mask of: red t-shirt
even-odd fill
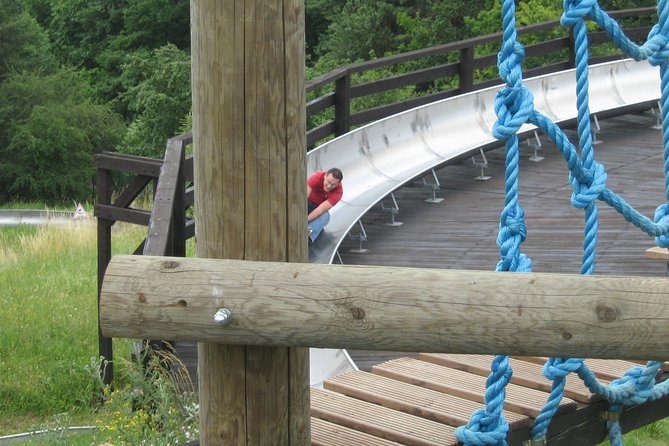
[[[306,184],[311,188],[311,192],[307,200],[312,204],[318,206],[326,200],[330,202],[333,206],[339,202],[343,195],[343,189],[341,181],[333,190],[326,192],[324,189],[324,180],[327,173],[326,171],[318,171],[309,176]]]

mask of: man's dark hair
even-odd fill
[[[337,168],[330,168],[325,175],[330,174],[334,177],[340,181],[344,180],[343,179],[343,174],[341,170]]]

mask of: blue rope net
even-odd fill
[[[565,0],[561,24],[572,29],[576,48],[577,126],[579,153],[559,127],[534,108],[533,96],[523,83],[521,67],[525,50],[517,39],[514,0],[502,0],[503,41],[498,57],[499,74],[505,85],[496,95],[495,108],[498,119],[493,128],[494,137],[506,142],[505,204],[501,214],[497,241],[501,258],[496,267],[496,271],[531,272],[532,260],[519,250],[527,234],[518,194],[519,160],[519,140],[517,134],[523,124],[530,123],[544,131],[561,152],[568,168],[573,189],[571,202],[574,207],[584,209],[585,225],[581,274],[594,273],[597,240],[598,220],[597,200],[602,201],[615,209],[627,220],[656,239],[658,246],[669,247],[669,11],[666,0],[659,0],[657,4],[658,23],[653,27],[645,43],[639,46],[626,37],[618,23],[599,7],[597,0]],[[588,47],[586,22],[589,18],[605,30],[624,55],[638,61],[645,60],[661,69],[661,108],[663,139],[665,186],[667,202],[658,207],[652,220],[638,212],[606,186],[607,175],[604,167],[595,160],[590,120],[588,86]],[[544,375],[553,382],[551,392],[531,431],[532,444],[539,444],[546,437],[549,425],[563,397],[566,377],[571,373],[577,374],[592,392],[605,398],[610,404],[607,423],[610,443],[614,446],[623,445],[618,418],[624,407],[658,399],[669,393],[669,380],[658,384],[654,380],[662,363],[650,360],[645,367],[633,367],[621,378],[607,385],[601,384],[580,358],[549,358],[543,369]],[[508,356],[496,356],[493,361],[485,395],[485,408],[473,413],[468,424],[456,430],[457,439],[466,445],[505,445],[509,427],[502,413],[507,386],[512,375]]]

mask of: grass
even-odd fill
[[[133,440],[125,442],[117,437],[121,426],[128,433],[137,432],[125,425],[131,420],[138,424],[137,416],[140,412],[129,410],[128,403],[131,399],[140,374],[130,360],[131,340],[115,340],[116,377],[114,391],[102,388],[98,379],[97,278],[96,225],[93,219],[65,225],[0,227],[0,287],[2,294],[0,337],[0,435],[75,425],[102,425],[120,428],[105,431],[71,434],[55,432],[27,444],[70,444],[75,440],[88,444],[115,437],[115,444],[141,444]],[[130,225],[115,225],[113,253],[131,253],[142,240],[146,229]],[[150,438],[149,432],[142,432],[143,437]],[[157,395],[147,390],[154,400]],[[143,389],[150,389],[151,385],[143,385]],[[170,444],[162,441],[154,444]]]
[[[3,320],[10,321],[3,331],[0,346],[0,366],[3,370],[3,382],[0,388],[0,417],[31,416],[40,417],[54,413],[68,412],[90,405],[96,385],[86,367],[92,357],[97,357],[96,254],[96,237],[95,224],[90,220],[71,224],[37,228],[2,228],[3,245],[0,249],[0,287],[6,300],[3,306]],[[74,389],[70,383],[78,383]]]
[[[63,226],[34,227],[30,226],[0,227],[0,285],[2,304],[0,309],[0,435],[46,429],[51,431],[22,444],[30,446],[62,445],[75,446],[99,445],[107,442],[117,445],[161,445],[178,444],[196,435],[197,405],[193,392],[174,391],[172,377],[161,373],[161,367],[152,367],[153,375],[149,380],[130,360],[130,340],[114,340],[116,364],[114,388],[102,388],[97,378],[98,356],[96,289],[96,226],[91,220]],[[669,420],[663,420],[625,435],[625,444],[629,446],[654,446],[669,445]],[[144,236],[144,228],[127,225],[115,225],[113,253],[131,253]],[[72,432],[62,429],[67,426],[97,426],[101,429]],[[133,411],[133,404],[140,409]]]
[[[664,446],[669,445],[669,420],[665,419],[660,421],[640,428],[625,435],[624,436],[625,446]],[[609,444],[608,442],[604,444]]]

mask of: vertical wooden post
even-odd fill
[[[576,68],[576,50],[575,45],[576,47],[574,32],[574,28],[569,28],[568,45],[568,68]]]
[[[98,308],[98,314],[99,316],[100,295],[104,274],[111,258],[112,243],[111,236],[113,221],[98,217],[97,220],[97,248],[98,256],[97,260],[98,280],[97,294]],[[109,362],[101,364],[100,374],[103,383],[107,385],[112,383],[113,377],[113,339],[103,336],[100,326],[100,321],[98,315],[98,325],[99,355]],[[96,203],[106,205],[112,204],[112,185],[111,171],[98,167],[96,178]]]
[[[351,130],[351,74],[347,71],[345,75],[337,80],[335,84],[335,136],[343,135]]]
[[[460,93],[463,93],[472,90],[474,79],[474,47],[467,47],[460,50],[459,75],[459,87]]]
[[[306,202],[304,55],[304,0],[191,0],[194,163],[196,191],[195,202],[197,253],[198,257],[301,262],[307,261]],[[264,348],[200,343],[197,348],[201,419],[200,445],[305,445],[310,442],[308,349]]]

